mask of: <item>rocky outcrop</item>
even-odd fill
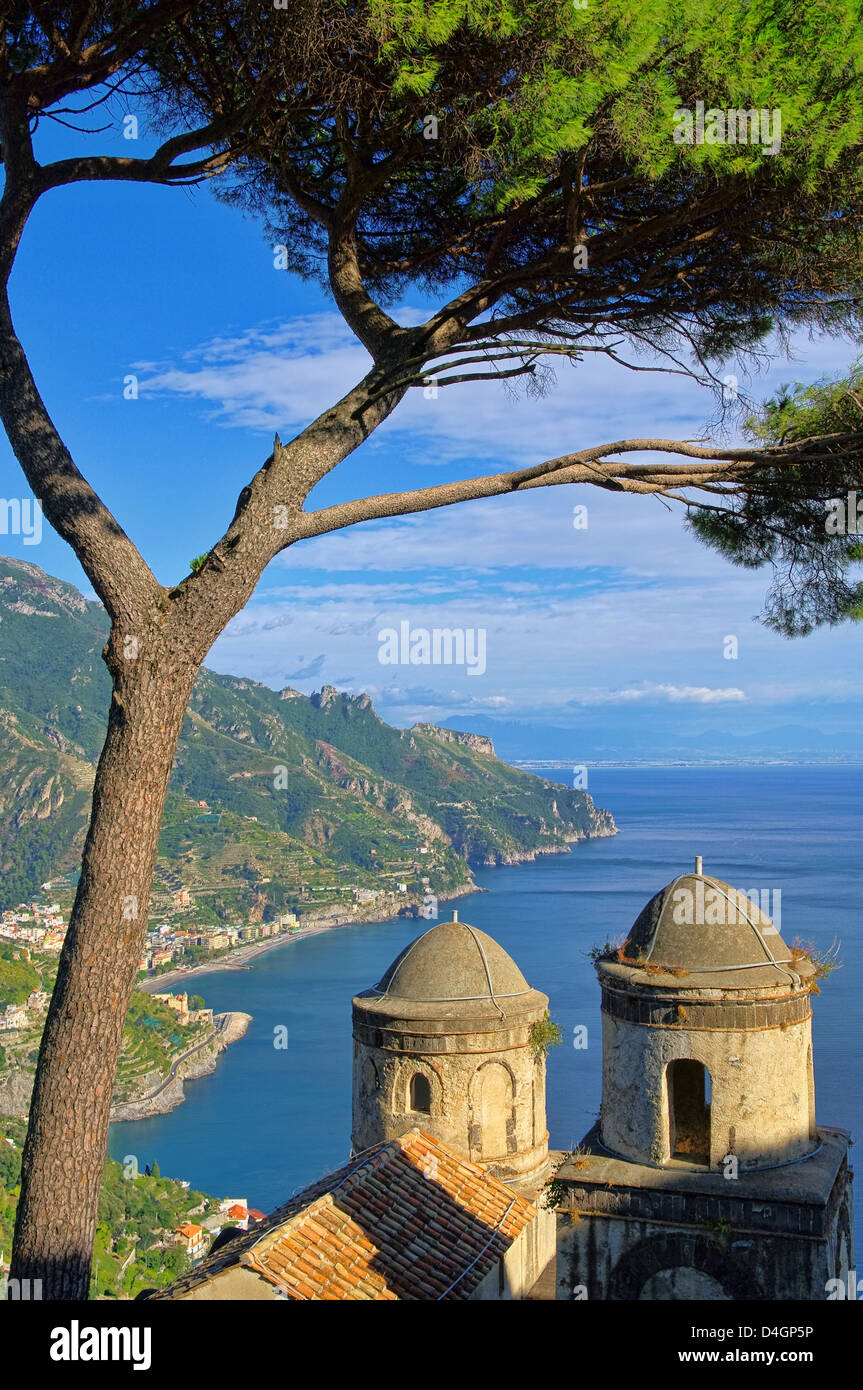
[[[310,697],[310,701],[314,708],[325,709],[339,699],[339,692],[332,686],[328,685],[324,685],[320,692],[314,692]]]
[[[440,841],[446,844],[452,844],[451,840],[439,824],[429,817],[419,812],[414,811],[410,805],[404,809],[406,817],[416,828],[418,834],[425,842],[430,843]]]
[[[41,769],[34,769],[21,783],[16,792],[17,799],[27,798],[28,804],[20,808],[14,816],[14,823],[17,829],[34,819],[44,820],[56,813],[63,805],[64,795],[59,776],[48,774],[46,783],[40,784],[38,778],[43,774]]]
[[[72,585],[48,575],[35,565],[4,555],[3,560],[5,566],[17,572],[19,577],[10,574],[4,578],[0,598],[4,605],[14,611],[42,616],[57,617],[56,613],[39,609],[23,600],[15,600],[8,597],[10,591],[14,593],[18,584],[31,593],[35,590],[42,598],[51,601],[59,608],[73,614],[87,613],[88,602]],[[91,603],[90,607],[97,607]]]
[[[411,733],[418,733],[427,735],[443,743],[452,743],[464,746],[484,754],[494,756],[494,745],[490,737],[469,733],[459,732],[425,723],[419,723],[412,726]]]
[[[16,1067],[0,1078],[0,1115],[15,1117],[22,1117],[28,1114],[34,1078],[33,1074]]]
[[[348,695],[327,684],[310,699],[289,686],[279,693],[251,679],[200,671],[174,760],[171,789],[177,814],[161,866],[194,884],[212,881],[218,913],[230,921],[260,910],[247,869],[285,891],[266,890],[275,911],[286,895],[299,896],[313,865],[354,878],[353,867],[377,861],[403,865],[404,876],[419,872],[412,855],[427,847],[431,883],[452,882],[455,854],[476,864],[517,862],[586,835],[613,833],[611,818],[596,812],[586,793],[509,766],[497,758],[490,738],[421,722],[411,730],[395,728],[380,720],[367,693]],[[0,713],[0,888],[9,883],[10,906],[38,888],[38,868],[47,857],[58,872],[76,868],[90,807],[93,776],[103,740],[107,673],[99,656],[109,625],[102,609],[33,567],[0,559],[0,614],[4,638],[3,683],[6,690],[21,686],[29,708],[11,702]],[[2,607],[3,600],[63,611],[62,643],[52,640],[58,625]],[[47,682],[34,693],[30,673],[44,668]],[[319,850],[333,863],[318,864]]]
[[[345,706],[352,710],[361,711],[368,709],[375,713],[371,698],[366,692],[356,696],[351,696],[344,692],[340,692],[330,685],[324,685],[320,692],[313,692],[309,698],[312,706],[318,709],[326,709],[340,699]],[[294,698],[297,693],[288,689],[280,693],[280,698]]]
[[[323,762],[336,781],[346,790],[358,790],[368,795],[373,785],[366,779],[361,780],[354,777],[342,761],[337,749],[331,744],[322,740],[316,740],[315,745],[322,757]]]

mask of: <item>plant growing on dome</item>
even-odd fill
[[[838,955],[841,945],[836,937],[827,949],[818,948],[813,942],[803,942],[799,936],[794,939],[791,948],[792,961],[796,962],[805,958],[809,958],[815,967],[815,981],[828,975],[834,971],[843,967]],[[820,993],[817,984],[813,982],[811,987],[813,993]]]
[[[603,960],[620,959],[620,953],[625,942],[625,938],[616,940],[607,939],[602,945],[597,944],[591,947],[586,953],[589,959],[595,964]]]
[[[563,1041],[563,1032],[560,1026],[551,1020],[547,1010],[543,1019],[536,1022],[531,1026],[529,1033],[529,1043],[534,1060],[538,1062],[547,1057],[552,1047],[561,1045]]]

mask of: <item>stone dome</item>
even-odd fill
[[[435,925],[417,938],[402,951],[370,993],[393,1000],[399,999],[428,1004],[505,1000],[534,994],[512,957],[495,941],[483,932],[466,923],[458,921],[454,913],[452,920]]]
[[[625,966],[655,967],[717,977],[717,983],[737,984],[747,978],[755,986],[761,985],[765,970],[772,979],[789,978],[788,967],[807,973],[807,957],[794,956],[775,925],[752,898],[722,880],[697,872],[681,875],[658,892],[644,907],[630,930],[620,956]]]
[[[354,1068],[352,1142],[355,1153],[403,1134],[416,1125],[460,1155],[487,1168],[504,1181],[537,1183],[549,1160],[545,1104],[545,1058],[534,1046],[532,1028],[548,1015],[548,996],[531,988],[509,954],[489,936],[453,915],[452,920],[431,926],[400,952],[376,986],[353,997]]]

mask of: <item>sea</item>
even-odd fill
[[[551,1018],[561,1027],[564,1042],[549,1054],[548,1121],[552,1148],[569,1149],[577,1144],[595,1121],[601,1098],[600,992],[588,953],[597,944],[623,936],[649,897],[703,856],[704,871],[744,890],[769,891],[771,905],[780,904],[782,937],[838,951],[839,967],[821,981],[821,993],[813,999],[816,1112],[819,1122],[863,1134],[863,927],[860,922],[863,899],[863,766],[650,767],[590,770],[588,788],[597,805],[612,811],[619,834],[576,844],[568,854],[544,856],[535,862],[476,871],[480,892],[439,908],[443,920],[455,905],[461,918],[491,935],[512,955],[531,985],[549,994]],[[400,919],[348,926],[284,944],[257,958],[248,969],[196,976],[194,987],[216,1011],[239,1010],[253,1015],[248,1032],[221,1055],[215,1073],[186,1083],[186,1102],[166,1115],[112,1125],[108,1152],[118,1160],[134,1154],[141,1168],[158,1160],[160,1171],[214,1196],[239,1198],[266,1212],[348,1158],[350,1150],[352,1039],[351,996],[377,982],[390,962],[429,923]]]

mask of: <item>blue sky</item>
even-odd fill
[[[813,722],[826,729],[850,727],[860,684],[860,631],[845,627],[788,643],[756,622],[769,576],[735,569],[686,535],[679,516],[654,499],[613,496],[589,489],[556,488],[358,528],[294,547],[269,566],[253,599],[211,650],[210,667],[309,692],[325,683],[372,694],[379,712],[394,723],[490,716],[567,726],[589,713],[638,722],[649,709],[687,727],[763,728],[772,723]],[[25,233],[12,284],[13,313],[45,400],[79,467],[115,513],[162,582],[176,582],[225,529],[240,490],[270,451],[273,433],[291,437],[363,373],[368,360],[322,291],[274,268],[273,248],[260,225],[216,201],[209,190],[94,184],[58,190],[43,199]],[[502,387],[469,385],[444,390],[432,401],[415,390],[380,431],[316,491],[314,504],[538,462],[571,449],[630,435],[693,438],[715,413],[711,397],[679,376],[630,373],[598,357],[558,371],[557,385],[544,400],[512,399]],[[412,627],[485,629],[488,661],[481,677],[454,666],[386,666],[379,663],[379,632],[407,620]],[[760,399],[781,383],[843,372],[860,351],[855,343],[797,340],[792,361],[782,360],[741,388]],[[47,527],[38,547],[0,535],[0,549],[89,589],[73,553]],[[0,496],[26,496],[23,477],[4,439],[0,443]],[[52,129],[41,149],[43,159],[78,148],[78,137]],[[117,127],[93,140],[102,151],[129,153]],[[123,399],[123,379],[133,372],[140,382],[138,400]],[[573,507],[588,505],[588,529],[573,526]],[[724,658],[729,634],[738,638],[738,659]],[[419,300],[401,307],[405,320],[423,311]],[[134,153],[148,152],[145,131]]]

